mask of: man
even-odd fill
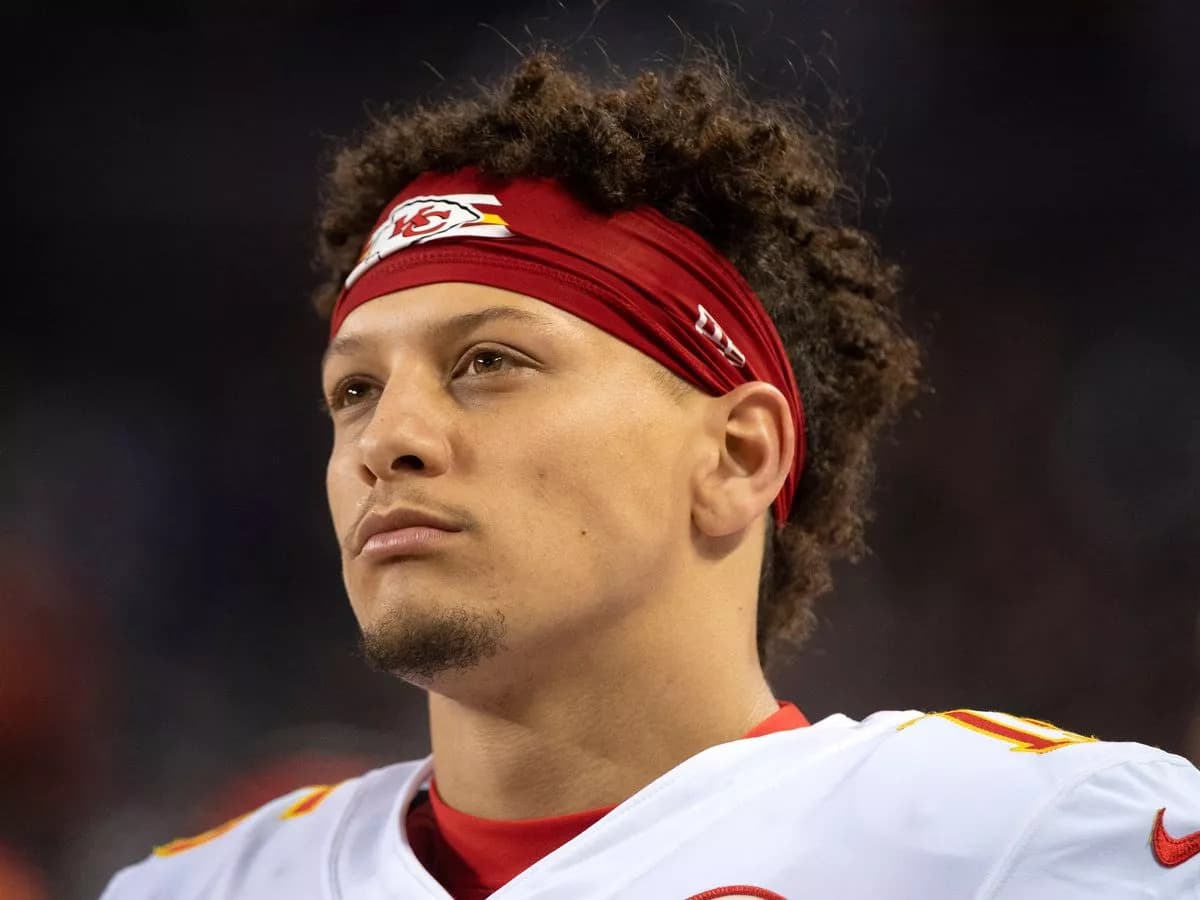
[[[428,691],[433,755],[334,785],[301,789],[202,836],[174,841],[113,879],[106,900],[134,898],[717,898],[1101,898],[1200,897],[1200,778],[1188,761],[1140,744],[1110,744],[1030,719],[968,710],[880,712],[859,722],[838,714],[811,725],[793,703],[777,701],[762,671],[771,655],[809,630],[812,599],[829,587],[829,561],[861,551],[873,438],[916,391],[918,354],[895,314],[896,275],[862,233],[838,224],[835,202],[841,187],[830,142],[786,112],[751,103],[715,63],[694,63],[667,84],[648,74],[617,90],[595,90],[547,56],[531,56],[499,90],[379,121],[338,159],[326,188],[319,249],[330,276],[316,300],[332,324],[321,380],[334,431],[326,485],[347,588],[369,661]]]

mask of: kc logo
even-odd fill
[[[698,305],[699,314],[695,326],[696,330],[715,344],[732,364],[737,367],[743,367],[746,362],[746,358],[702,305]],[[708,329],[711,324],[711,334]]]
[[[479,207],[501,207],[501,203],[496,196],[488,194],[455,194],[451,195],[411,197],[397,204],[368,238],[358,262],[344,283],[347,289],[376,263],[388,256],[411,245],[449,237],[472,237],[505,238],[513,236],[506,221],[497,213],[485,211]]]
[[[450,211],[445,209],[438,209],[430,203],[410,214],[408,218],[403,218],[396,221],[392,236],[411,237],[420,237],[434,232],[442,228],[450,216]]]

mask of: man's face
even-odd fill
[[[473,284],[439,283],[396,292],[359,306],[343,323],[322,372],[324,393],[332,408],[334,439],[327,471],[327,489],[334,526],[342,549],[343,577],[368,655],[377,665],[427,686],[445,671],[469,669],[494,656],[518,661],[567,652],[632,614],[679,561],[689,530],[689,449],[699,418],[692,398],[676,401],[653,381],[657,364],[621,340],[547,303],[505,290]],[[356,540],[363,515],[415,507],[461,527],[430,546],[402,556],[359,554]],[[510,310],[508,317],[455,324],[458,317],[496,309]]]

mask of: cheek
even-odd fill
[[[537,534],[541,541],[525,540],[525,554],[543,555],[545,564],[559,570],[566,558],[574,565],[592,565],[600,570],[591,574],[611,579],[613,565],[627,566],[642,556],[656,556],[660,549],[656,545],[669,538],[671,518],[678,518],[676,455],[667,450],[658,427],[648,415],[631,416],[627,403],[598,401],[573,405],[571,413],[540,417],[537,425],[524,431],[524,438],[505,462],[511,472],[521,472],[521,477],[510,482],[520,495],[511,499],[515,532],[531,536]]]
[[[353,521],[358,506],[360,495],[367,490],[356,476],[353,465],[344,453],[339,454],[335,448],[331,454],[326,467],[326,493],[334,529],[340,539]]]
[[[665,452],[655,423],[639,419],[622,421],[599,446],[601,452],[593,456],[592,476],[582,488],[592,504],[603,504],[609,509],[613,524],[621,529],[626,544],[632,544],[631,550],[662,539],[676,503],[676,482],[671,460]]]

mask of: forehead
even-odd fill
[[[402,290],[365,302],[348,316],[325,352],[323,364],[336,357],[356,353],[374,345],[425,339],[454,338],[487,324],[504,322],[526,331],[563,334],[580,332],[592,326],[574,316],[546,302],[521,294],[491,286],[456,282],[441,282]]]
[[[493,323],[519,335],[539,335],[580,365],[585,357],[592,364],[604,363],[606,374],[619,379],[643,379],[648,377],[656,384],[670,386],[673,397],[683,383],[655,360],[614,335],[546,301],[502,288],[465,282],[441,282],[409,288],[368,301],[350,313],[322,356],[322,372],[330,362],[388,347],[424,342],[433,345],[454,343]]]

